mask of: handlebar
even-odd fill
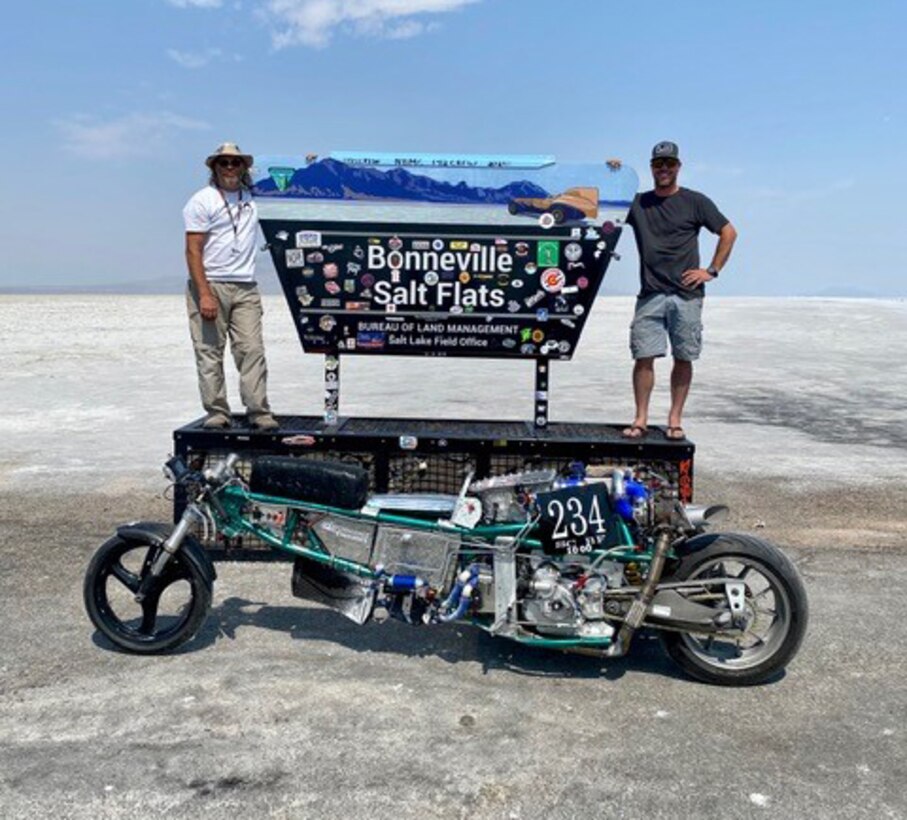
[[[164,465],[164,473],[168,479],[177,484],[182,484],[190,482],[202,482],[214,486],[222,485],[235,473],[235,466],[240,459],[239,453],[229,453],[225,459],[215,466],[206,468],[202,473],[191,470],[185,462],[178,456],[171,457]]]
[[[234,472],[235,465],[239,461],[240,457],[237,453],[230,453],[220,464],[215,467],[209,467],[204,471],[203,476],[208,483],[218,485],[223,483],[229,479]]]

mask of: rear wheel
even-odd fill
[[[722,534],[707,547],[684,558],[668,581],[679,581],[713,578],[727,578],[742,582],[746,586],[740,626],[732,626],[730,609],[723,585],[706,586],[696,602],[714,605],[717,620],[727,620],[728,627],[717,633],[703,634],[672,632],[662,632],[662,641],[669,656],[691,676],[705,682],[723,685],[753,685],[764,681],[783,669],[797,651],[805,633],[808,619],[808,606],[805,588],[794,565],[779,549],[769,543],[750,536]]]
[[[171,650],[194,638],[201,626],[212,602],[212,581],[185,552],[179,551],[171,557],[162,574],[152,586],[141,603],[135,601],[136,593],[162,548],[157,545],[113,537],[100,547],[89,564],[83,587],[85,607],[95,627],[118,647],[133,653],[150,654]]]

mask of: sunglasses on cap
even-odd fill
[[[235,158],[220,158],[216,160],[217,167],[226,168],[244,166],[245,164],[243,160]]]
[[[679,161],[672,158],[659,158],[651,161],[651,167],[654,169],[669,168],[674,168],[679,165]]]

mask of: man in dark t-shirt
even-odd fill
[[[692,379],[693,365],[701,350],[701,314],[706,282],[716,279],[729,256],[737,235],[729,221],[706,195],[678,186],[677,179],[681,165],[677,144],[665,140],[653,147],[651,165],[655,188],[635,197],[626,223],[633,227],[640,258],[640,288],[630,334],[631,353],[635,361],[633,380],[636,413],[632,424],[623,430],[624,437],[638,439],[647,435],[649,403],[655,380],[654,359],[666,356],[668,339],[674,361],[671,376],[671,403],[665,435],[670,439],[683,440],[682,413]],[[698,235],[703,226],[719,237],[711,263],[705,270],[700,266]]]

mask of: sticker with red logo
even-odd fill
[[[562,290],[566,282],[565,274],[558,268],[549,268],[542,272],[540,279],[540,285],[547,293],[556,293]]]

